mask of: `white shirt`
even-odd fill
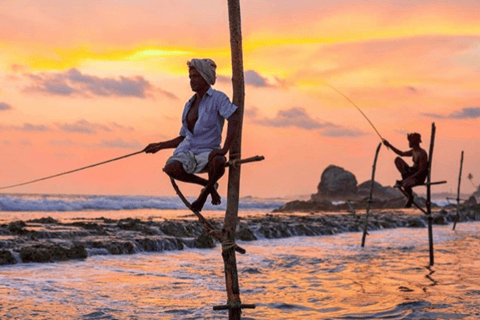
[[[186,118],[192,104],[195,98],[195,94],[186,104],[182,116],[182,127],[179,135],[186,137],[178,146],[174,152],[174,155],[184,152],[191,151],[196,154],[222,148],[219,143],[221,143],[223,127],[225,119],[227,119],[237,110],[237,106],[231,103],[227,95],[210,87],[204,95],[198,107],[198,118],[196,122],[192,133],[188,128]]]

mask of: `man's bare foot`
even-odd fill
[[[195,201],[191,204],[190,209],[194,211],[201,211],[206,201],[209,194],[211,195],[212,199],[211,203],[214,205],[218,205],[221,204],[221,196],[217,193],[218,183],[215,183],[215,186],[213,187],[211,192],[206,188],[202,189],[200,194],[196,201]]]
[[[206,188],[203,188],[198,198],[191,204],[190,209],[193,211],[200,212],[202,209],[207,199],[209,193],[208,192]]]
[[[405,208],[411,208],[413,203],[413,196],[410,196],[405,206]]]
[[[212,192],[210,194],[212,199],[211,202],[214,205],[220,205],[221,203],[221,197],[218,193],[217,191],[218,187],[218,183],[215,183],[215,185]]]

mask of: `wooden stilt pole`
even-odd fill
[[[457,192],[457,199],[456,197],[457,203],[457,210],[456,214],[454,218],[454,222],[452,230],[455,230],[457,221],[459,220],[460,216],[460,191],[461,179],[463,163],[464,155],[464,151],[461,152],[461,157],[459,174]]]
[[[222,249],[222,255],[224,262],[224,269],[226,282],[227,298],[227,306],[229,313],[229,320],[234,320],[241,319],[241,303],[236,258],[234,246],[230,245],[235,243],[235,232],[238,216],[239,193],[240,183],[240,170],[241,166],[231,166],[229,169],[227,205],[224,223]],[[229,155],[231,162],[241,158],[241,145],[244,105],[245,86],[244,81],[243,58],[240,6],[239,0],[228,0],[228,6],[230,33],[233,97],[232,101],[238,108],[240,118],[235,138],[232,144]]]
[[[427,186],[427,194],[426,205],[428,220],[428,232],[429,242],[430,262],[430,266],[434,266],[434,255],[433,234],[433,228],[432,226],[433,222],[433,218],[431,212],[431,171],[433,159],[433,155],[435,135],[436,130],[435,123],[432,123],[431,137],[429,155],[428,167]]]
[[[365,224],[364,225],[362,241],[361,246],[364,247],[365,245],[365,241],[367,233],[368,221],[369,214],[371,206],[373,195],[374,184],[375,178],[376,165],[379,152],[382,145],[382,143],[379,143],[378,147],[377,147],[374,159],[371,181],[371,186],[369,198],[367,205],[365,220]]]

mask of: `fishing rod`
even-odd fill
[[[142,150],[112,159],[104,161],[83,167],[68,171],[53,175],[34,180],[29,181],[13,185],[5,186],[0,188],[0,190],[5,189],[21,186],[53,178],[72,173],[94,167],[109,163],[115,161],[123,159],[145,152],[146,148]],[[232,167],[246,163],[265,160],[263,156],[248,157],[250,158],[232,160],[228,161],[225,165],[227,167]]]
[[[87,166],[61,173],[34,180],[8,186],[0,187],[0,190],[30,184],[41,181],[53,178],[72,173],[90,168],[101,165],[111,162],[119,160],[139,154],[145,152],[145,149],[143,150],[132,153],[119,157],[101,162],[97,163]]]
[[[324,85],[329,87],[338,93],[342,96],[354,106],[363,116],[368,122],[382,141],[382,142],[385,140],[370,120],[360,108],[346,95],[331,85],[325,82],[322,82]]]

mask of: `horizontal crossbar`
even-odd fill
[[[257,307],[253,304],[240,304],[238,305],[223,305],[215,306],[214,305],[213,310],[217,311],[221,310],[238,309],[253,309]]]
[[[231,160],[226,163],[226,166],[230,167],[238,165],[252,162],[261,161],[265,159],[265,157],[264,156],[260,156],[256,155],[258,156],[248,157],[250,158],[241,159]]]
[[[448,182],[446,181],[438,181],[434,182],[428,182],[421,184],[415,186],[422,186],[435,185],[444,184]]]

